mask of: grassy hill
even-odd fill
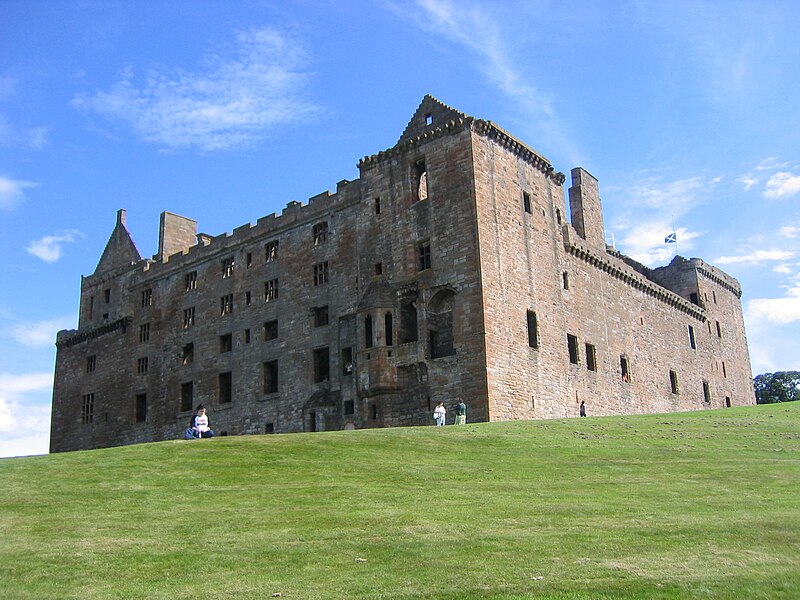
[[[177,441],[37,457],[0,460],[0,598],[204,598],[395,598],[554,598],[800,598],[800,403],[678,414],[339,432],[218,438],[200,441]]]

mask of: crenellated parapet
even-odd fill
[[[742,294],[742,290],[739,284],[736,280],[712,266],[699,259],[691,259],[701,262],[697,269],[698,273],[722,288],[727,290],[734,294],[737,298],[741,299]]]
[[[131,316],[124,317],[84,331],[70,330],[62,330],[57,333],[56,347],[60,349],[70,347],[107,334],[119,330],[124,334],[133,320]]]

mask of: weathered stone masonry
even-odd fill
[[[597,179],[581,168],[572,169],[567,208],[563,176],[548,161],[490,121],[477,120],[426,96],[395,146],[359,161],[360,177],[302,203],[290,202],[283,211],[214,238],[197,232],[196,221],[166,212],[161,215],[158,253],[143,260],[125,227],[125,210],[118,213],[116,225],[94,274],[82,278],[78,330],[58,332],[52,420],[51,452],[178,438],[197,404],[207,405],[217,433],[245,434],[431,424],[432,407],[444,400],[450,415],[460,398],[469,406],[469,421],[576,416],[582,400],[591,415],[679,411],[755,403],[738,281],[701,260],[677,257],[669,266],[651,270],[606,246]]]

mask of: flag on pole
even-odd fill
[[[677,243],[677,240],[676,233],[671,233],[665,237],[664,242],[665,244],[676,243]]]

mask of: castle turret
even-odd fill
[[[598,180],[581,167],[571,169],[572,185],[569,189],[569,198],[572,224],[578,235],[594,246],[602,248],[605,246],[605,239],[602,206],[599,195]]]

